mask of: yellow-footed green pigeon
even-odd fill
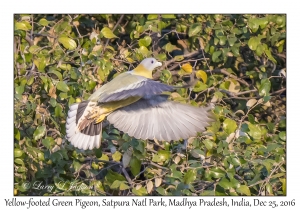
[[[146,58],[134,69],[130,71],[122,73],[98,89],[85,101],[71,105],[68,114],[66,126],[67,139],[77,148],[86,150],[100,147],[102,132],[102,122],[105,118],[118,129],[137,139],[156,139],[160,141],[167,141],[184,139],[196,136],[198,132],[203,132],[208,124],[213,121],[209,107],[197,107],[168,100],[168,96],[163,94],[163,92],[173,91],[177,88],[152,80],[152,71],[163,64],[153,58]]]

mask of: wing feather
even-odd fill
[[[198,107],[194,107],[190,105],[180,103],[166,100],[167,99],[160,96],[151,97],[147,99],[142,99],[130,105],[115,111],[108,116],[107,120],[120,130],[129,134],[129,135],[139,139],[154,139],[170,141],[171,140],[178,140],[182,138],[186,138],[196,136],[198,132],[203,132],[208,125],[213,121],[209,108]]]
[[[173,91],[174,87],[152,80],[142,76],[134,75],[128,72],[119,75],[111,81],[100,88],[94,93],[90,97],[88,100],[94,101],[98,101],[99,103],[103,103],[122,100],[131,97],[147,97],[160,94],[165,91]]]

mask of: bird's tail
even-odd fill
[[[88,150],[87,149],[99,148],[101,143],[102,131],[102,122],[94,123],[94,120],[89,120],[85,117],[89,112],[90,109],[93,109],[94,105],[91,101],[84,101],[82,102],[71,105],[68,114],[66,125],[66,134],[67,139],[71,142],[71,144],[80,149]]]

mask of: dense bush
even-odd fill
[[[286,15],[104,15],[35,15],[15,15],[14,42],[14,181],[15,195],[277,195],[286,195],[286,99],[285,95],[286,79]],[[95,90],[118,74],[133,68],[145,57],[152,56],[165,64],[154,73],[154,79],[172,85],[193,84],[193,88],[183,88],[170,94],[170,99],[197,106],[215,103],[214,113],[217,119],[207,131],[197,137],[177,142],[162,142],[134,139],[107,124],[104,129],[101,149],[84,151],[76,149],[65,140],[65,123],[69,105],[87,99]],[[48,186],[48,189],[35,189],[33,183]]]

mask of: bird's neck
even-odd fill
[[[139,64],[136,68],[132,70],[132,74],[147,77],[145,78],[153,79],[152,75],[152,71],[147,70],[143,65]]]

